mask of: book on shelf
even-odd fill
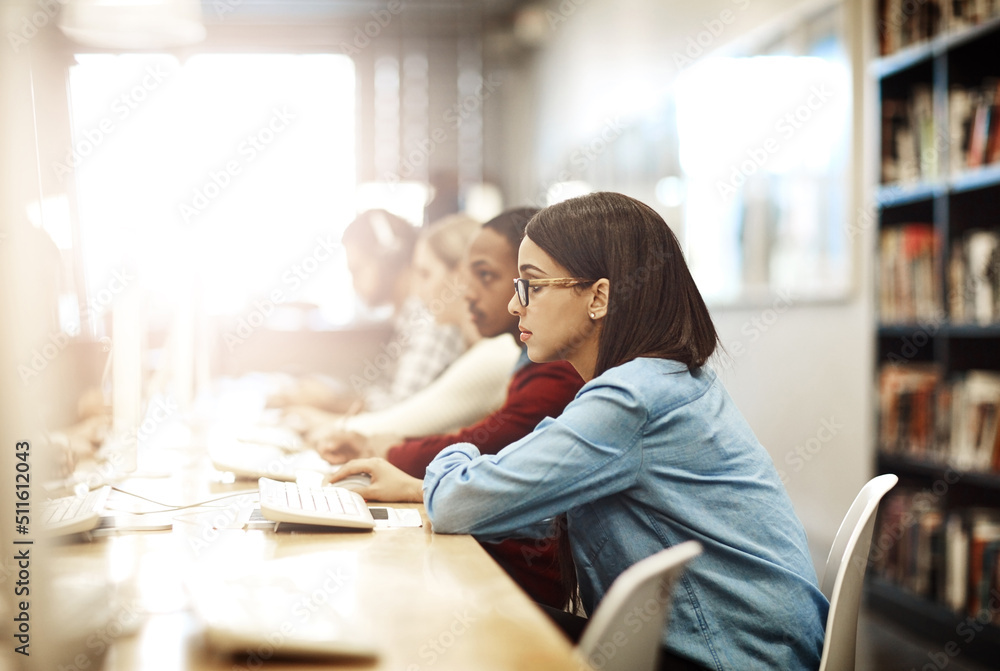
[[[997,577],[1000,566],[1000,509],[972,508],[944,509],[944,496],[931,489],[918,490],[911,487],[893,490],[880,507],[870,558],[872,573],[914,594],[942,604],[953,611],[971,616],[978,616],[998,588]],[[994,624],[1000,624],[998,613],[990,612]]]
[[[969,231],[953,244],[949,258],[948,277],[948,310],[950,319],[955,323],[977,323],[982,325],[1000,322],[1000,230],[976,230]]]
[[[945,529],[945,582],[943,586],[943,593],[940,600],[952,610],[958,612],[964,610],[967,594],[968,572],[968,533],[961,514],[953,513],[948,516]]]
[[[985,22],[999,15],[1000,8],[994,0],[945,0],[939,5],[942,11],[940,25],[941,30],[955,32],[970,28]]]
[[[909,130],[910,124],[906,101],[889,99],[882,100],[881,115],[881,181],[884,185],[907,181],[903,179],[904,174],[908,177],[918,172],[913,151],[908,149],[912,146],[912,135]]]
[[[952,175],[956,175],[966,170],[968,159],[967,147],[970,143],[973,112],[973,104],[971,90],[963,86],[953,85],[949,88],[948,103],[949,149],[949,170]]]
[[[924,0],[917,2],[906,0],[878,0],[876,26],[879,42],[880,55],[886,56],[906,47],[926,41],[944,32],[954,32],[970,28],[1000,15],[1000,4],[993,0]]]
[[[939,157],[941,152],[936,139],[938,134],[937,124],[933,110],[933,93],[930,83],[918,83],[912,87],[908,99],[886,99],[882,101],[882,139],[881,150],[882,182],[907,184],[933,180],[940,174]]]
[[[939,0],[926,0],[920,3],[903,0],[879,0],[876,26],[878,34],[881,55],[887,55],[905,47],[930,39],[941,30],[941,9]]]
[[[919,596],[943,602],[947,593],[947,575],[948,563],[944,514],[939,500],[933,493],[904,488],[891,492],[880,507],[877,526],[870,558],[873,573]]]
[[[955,84],[950,87],[948,99],[949,104],[948,119],[951,156],[948,164],[952,175],[1000,161],[1000,80],[991,76],[983,80],[981,86],[971,87]]]
[[[879,252],[879,306],[880,320],[885,324],[925,322],[939,322],[943,314],[938,278],[940,241],[932,223],[912,223],[884,228],[880,233]]]
[[[972,471],[990,471],[995,469],[997,464],[1000,435],[998,431],[998,417],[1000,413],[1000,374],[986,371],[969,371],[964,377],[953,384],[952,392],[950,453],[952,461],[957,468]]]
[[[935,463],[946,463],[960,471],[1000,473],[1000,373],[975,370],[964,373],[951,380],[943,380],[939,367],[934,364],[887,364],[880,369],[878,383],[878,444],[881,452],[890,455],[900,455]]]
[[[997,558],[996,551],[1000,544],[1000,517],[997,510],[976,510],[971,513],[969,539],[968,576],[968,585],[966,611],[969,615],[977,615],[988,605],[992,579],[997,570],[996,563]]]
[[[903,454],[919,458],[931,458],[938,443],[935,422],[935,406],[937,390],[942,381],[939,367],[932,365],[911,364],[907,365],[886,365],[880,369],[878,383],[879,409],[878,437],[880,449],[887,454]]]

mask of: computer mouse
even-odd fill
[[[360,474],[354,474],[346,477],[342,480],[332,483],[331,486],[342,487],[350,490],[355,491],[369,487],[371,484],[371,476],[365,472]]]

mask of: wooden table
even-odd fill
[[[434,535],[420,505],[423,528],[378,529],[373,532],[288,533],[230,528],[238,506],[230,505],[207,513],[179,515],[172,531],[127,533],[35,549],[46,557],[41,569],[53,600],[36,605],[32,648],[37,668],[51,670],[168,671],[329,668],[395,670],[581,669],[570,645],[548,619],[470,536]],[[206,643],[186,590],[192,576],[227,565],[249,573],[275,560],[297,565],[296,579],[305,581],[304,604],[310,607],[335,607],[374,633],[380,652],[375,660],[304,662],[271,658],[265,641],[248,656],[221,656]],[[123,488],[166,501],[195,501],[256,486],[254,482],[223,483],[200,454],[178,453],[174,476],[165,479],[125,481]],[[332,575],[346,575],[346,587],[328,579]]]

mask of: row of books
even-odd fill
[[[925,41],[945,32],[954,32],[982,23],[1000,15],[1000,2],[992,0],[879,0],[877,8],[877,30],[881,55],[888,55],[908,46]]]
[[[878,263],[878,306],[880,322],[884,324],[941,324],[945,313],[940,281],[940,237],[930,223],[910,223],[883,228],[880,233]],[[1000,323],[1000,229],[989,230],[971,229],[953,241],[948,261],[946,282],[948,319],[955,324],[975,324],[986,325]]]
[[[1000,161],[1000,79],[988,78],[978,87],[950,86],[948,101],[947,137],[943,134],[942,124],[935,118],[931,83],[922,82],[912,85],[908,98],[883,99],[881,110],[881,181],[885,184],[906,184],[934,180],[944,175],[946,169],[952,175]],[[942,162],[947,150],[948,164]]]
[[[935,489],[921,490],[899,488],[889,493],[880,507],[877,524],[869,557],[871,574],[889,581],[913,593],[943,604],[956,612],[972,616],[989,615],[994,625],[1000,624],[1000,614],[986,607],[1000,586],[1000,509],[973,508],[946,510],[943,505],[943,486]]]
[[[880,232],[878,265],[878,302],[880,321],[887,324],[899,323],[940,322],[943,313],[940,284],[935,278],[939,278],[940,239],[931,223],[911,223],[884,228]]]
[[[949,90],[949,131],[950,171],[954,175],[964,171],[1000,161],[1000,79],[988,78],[978,87],[970,88],[954,85]]]
[[[937,364],[890,364],[880,368],[878,383],[878,447],[884,454],[898,454],[937,463],[945,463],[959,471],[1000,472],[1000,372],[970,370],[952,379],[944,380]]]
[[[988,324],[1000,322],[1000,231],[972,230],[953,243],[948,264],[948,318],[955,323],[969,323]]]
[[[905,184],[932,180],[938,177],[940,170],[939,163],[947,140],[940,135],[934,112],[932,86],[928,83],[917,83],[911,89],[909,98],[899,99],[887,98],[882,100],[881,113],[881,181],[886,184],[899,183]]]

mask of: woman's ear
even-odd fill
[[[609,280],[605,278],[601,278],[594,283],[591,287],[591,299],[588,305],[588,311],[592,319],[601,319],[606,315],[607,311],[610,285]]]

